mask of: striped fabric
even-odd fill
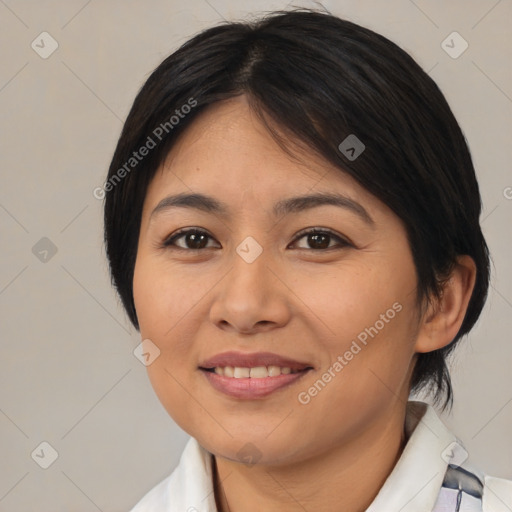
[[[433,512],[483,512],[482,498],[484,486],[480,479],[472,473],[458,466],[448,465],[442,485],[441,489],[434,507]]]

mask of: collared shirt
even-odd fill
[[[411,401],[407,403],[405,429],[406,445],[397,463],[366,512],[512,512],[512,480],[492,477],[466,465],[467,453],[461,441],[447,429],[431,406],[423,402]],[[172,474],[146,494],[131,512],[217,512],[214,493],[212,468],[213,455],[202,447],[195,438],[190,438],[182,454],[179,464]]]

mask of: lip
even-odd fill
[[[299,371],[308,368],[314,368],[311,364],[295,360],[269,352],[245,353],[233,351],[229,351],[215,355],[199,364],[199,369],[211,369],[217,367],[226,367],[226,366],[250,368],[260,366],[272,366],[289,367],[290,369]]]
[[[218,354],[202,362],[199,367],[213,388],[229,396],[240,399],[254,399],[263,398],[278,390],[290,385],[300,379],[315,368],[310,364],[269,352],[246,353],[230,351]],[[238,378],[221,376],[210,370],[216,367],[225,367],[227,366],[249,368],[261,366],[272,366],[287,367],[298,372],[287,374],[282,374],[278,376],[259,378]]]

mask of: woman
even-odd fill
[[[112,278],[133,325],[141,332],[143,354],[154,391],[175,422],[191,436],[177,469],[138,503],[132,511],[336,511],[353,512],[512,511],[512,481],[487,476],[466,464],[467,454],[461,442],[442,424],[431,405],[408,400],[411,391],[430,390],[435,401],[447,407],[453,398],[445,358],[476,322],[485,302],[489,280],[489,253],[479,225],[480,197],[472,161],[463,134],[438,87],[408,54],[377,33],[327,14],[301,10],[275,13],[252,24],[226,23],[198,34],[160,64],[139,92],[122,131],[105,184],[105,240]]]

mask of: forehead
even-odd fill
[[[255,171],[261,177],[270,176],[274,182],[288,178],[290,174],[302,173],[306,178],[318,181],[328,170],[319,157],[314,158],[310,151],[301,155],[298,151],[288,154],[280,147],[248,103],[247,98],[243,95],[216,103],[206,108],[179,137],[167,156],[161,171],[170,169],[178,175],[186,173],[192,177],[194,173],[202,170],[203,177],[222,175],[225,179],[223,185],[227,186],[234,181],[242,186],[245,179],[249,181],[254,178]]]
[[[283,198],[317,192],[324,193],[338,192],[359,202],[364,202],[370,210],[386,207],[345,172],[305,147],[299,148],[291,141],[291,154],[287,153],[275,140],[250,106],[244,95],[214,104],[202,112],[177,139],[164,162],[157,171],[147,191],[145,209],[154,208],[161,199],[170,193],[202,193],[220,198],[235,211],[242,209],[249,198],[253,208],[265,203],[265,208]]]

